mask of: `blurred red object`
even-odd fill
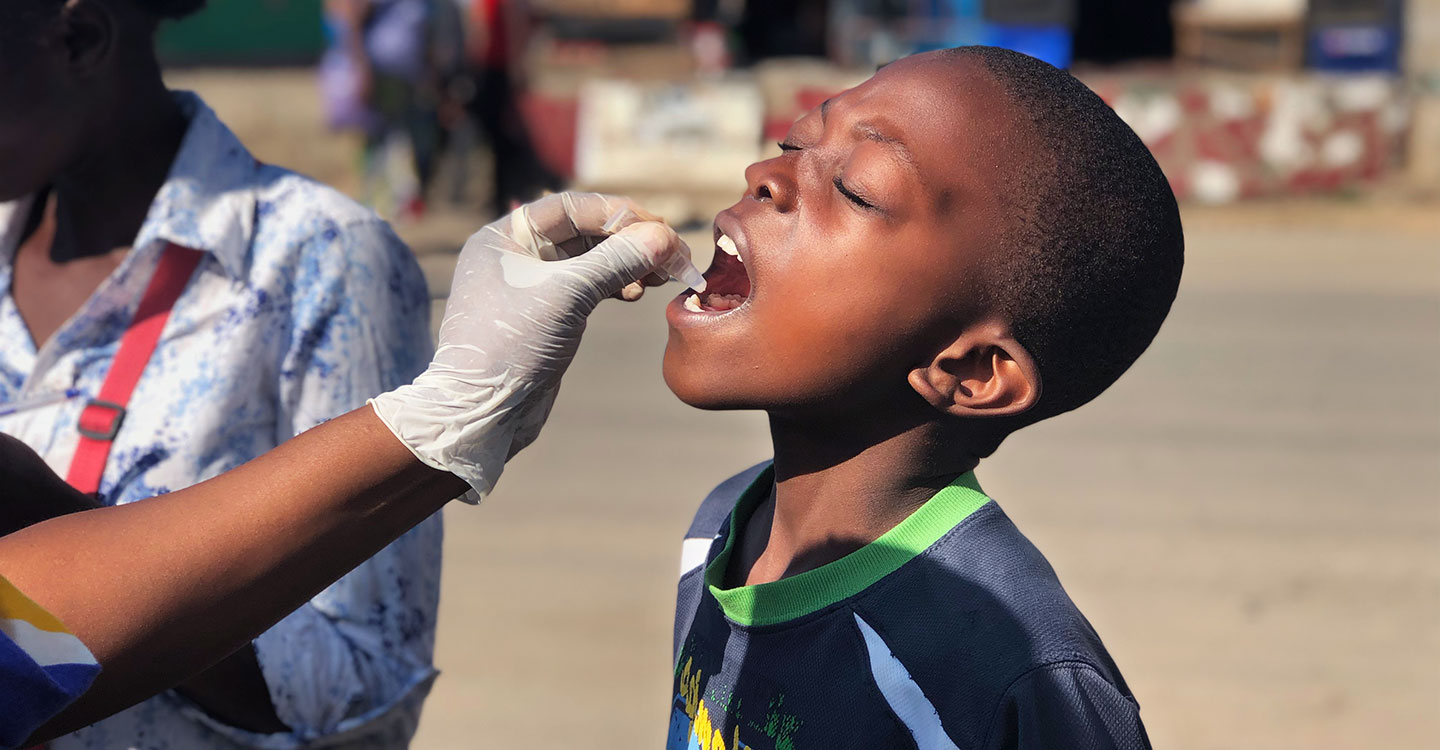
[[[543,165],[567,179],[573,179],[575,171],[575,147],[578,113],[578,101],[573,98],[564,99],[548,97],[533,92],[520,95],[519,108],[536,151]]]
[[[733,62],[728,45],[725,28],[721,24],[713,22],[698,22],[689,26],[687,33],[691,50],[696,63],[697,70],[706,74],[716,75],[722,73],[732,67]]]

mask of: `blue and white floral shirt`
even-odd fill
[[[103,475],[100,492],[105,504],[128,503],[185,487],[232,469],[320,422],[363,405],[367,398],[408,381],[425,367],[432,353],[427,287],[412,253],[373,213],[330,189],[283,169],[258,163],[198,96],[176,93],[191,122],[166,182],[160,189],[130,253],[78,312],[37,350],[10,294],[13,255],[31,200],[0,204],[0,403],[76,389],[95,395],[167,241],[206,253],[171,317],[132,398]],[[417,725],[422,702],[435,676],[432,659],[440,576],[442,529],[438,514],[401,538],[256,639],[254,648],[278,715],[294,732],[259,736],[221,725],[179,696],[165,694],[51,744],[54,750],[85,748],[289,748],[322,738],[349,747],[404,747]],[[0,430],[24,440],[64,477],[76,445],[83,398],[0,418]]]

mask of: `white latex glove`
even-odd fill
[[[473,234],[460,253],[433,361],[413,383],[370,400],[373,409],[390,430],[426,465],[455,474],[473,487],[464,499],[476,503],[493,489],[507,459],[534,440],[548,415],[562,376],[576,351],[589,314],[601,300],[611,296],[638,297],[636,283],[676,253],[690,253],[671,228],[655,220],[632,223],[607,237],[601,227],[623,209],[639,210],[629,199],[590,193],[561,193],[521,207]]]

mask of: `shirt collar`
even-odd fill
[[[165,182],[157,193],[134,244],[137,249],[159,242],[170,242],[183,247],[213,254],[229,276],[239,278],[243,275],[253,238],[259,164],[238,139],[196,94],[177,90],[171,94],[190,122]]]
[[[978,484],[973,471],[960,476],[930,498],[924,505],[871,543],[830,563],[777,581],[723,589],[724,577],[741,532],[757,507],[770,496],[774,481],[774,465],[763,470],[742,494],[733,509],[721,551],[708,564],[703,575],[706,586],[727,617],[741,626],[768,626],[797,619],[857,595],[924,552],[990,501]]]
[[[13,201],[0,203],[0,271],[8,269],[20,239],[20,234],[29,215],[33,201],[33,195]]]

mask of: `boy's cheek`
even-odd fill
[[[900,351],[908,344],[886,321],[843,314],[831,308],[820,309],[790,305],[753,316],[742,331],[696,335],[692,332],[672,331],[664,356],[663,375],[672,392],[688,405],[708,409],[779,409],[823,403],[831,399],[903,385],[906,356]]]

